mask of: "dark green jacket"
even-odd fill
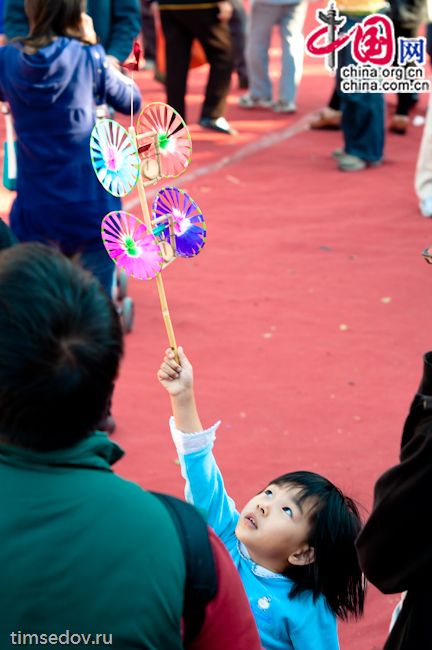
[[[73,448],[49,453],[38,453],[0,445],[0,649],[12,647],[10,633],[57,634],[112,634],[112,647],[121,650],[179,650],[182,646],[180,632],[185,574],[183,554],[172,520],[159,500],[136,485],[114,474],[110,466],[124,454],[105,434],[96,433]]]
[[[87,0],[87,12],[93,19],[95,30],[106,52],[121,61],[125,60],[131,51],[134,40],[141,30],[141,13],[140,0]],[[24,10],[24,0],[4,0],[4,29],[8,40],[20,36],[26,36],[29,30],[28,23]]]

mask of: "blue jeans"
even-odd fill
[[[382,93],[345,93],[340,90],[340,67],[356,63],[351,54],[351,41],[338,54],[338,93],[340,97],[340,106],[342,113],[342,129],[345,142],[344,151],[348,154],[356,156],[367,162],[376,162],[381,160],[383,156],[385,125],[385,112],[384,97]],[[349,15],[342,31],[347,31],[355,24],[362,21],[364,16],[354,17]]]
[[[250,94],[253,98],[262,99],[272,99],[272,84],[269,74],[269,50],[272,31],[274,24],[279,26],[282,48],[282,67],[279,86],[279,100],[285,102],[295,102],[297,87],[300,81],[303,69],[304,47],[303,27],[308,4],[303,0],[296,4],[269,4],[258,1],[252,4],[246,54],[249,74]]]
[[[112,298],[114,278],[115,265],[104,248],[93,251],[85,251],[80,254],[79,259],[81,260],[82,266],[92,273],[98,279],[109,298]]]

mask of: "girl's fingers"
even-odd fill
[[[163,362],[160,367],[160,371],[164,372],[167,376],[173,379],[175,379],[179,377],[179,372],[175,369],[179,366],[175,362],[173,366],[171,363]]]
[[[168,374],[161,370],[159,370],[157,374],[157,377],[159,381],[173,381],[173,378],[168,375]]]
[[[176,361],[174,357],[175,356],[171,357],[165,356],[164,361],[164,363],[178,373],[181,372],[181,367]]]

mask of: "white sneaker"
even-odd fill
[[[420,201],[419,206],[420,211],[423,217],[427,218],[431,218],[432,216],[432,197],[426,199],[424,199]]]
[[[272,108],[272,99],[256,98],[253,97],[249,94],[245,94],[239,98],[238,103],[240,107],[249,109],[254,108]]]
[[[280,100],[273,105],[273,109],[275,112],[284,113],[294,113],[297,111],[296,104],[293,102],[287,102]]]

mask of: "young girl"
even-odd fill
[[[99,182],[92,168],[89,147],[90,134],[95,123],[96,103],[105,101],[116,110],[128,114],[131,109],[131,92],[135,112],[140,106],[140,90],[130,80],[107,65],[103,48],[98,45],[91,18],[83,13],[85,9],[85,0],[26,0],[25,9],[29,20],[30,32],[26,38],[14,41],[0,49],[0,100],[9,102],[17,138],[17,195],[10,214],[11,228],[19,241],[39,241],[57,244],[66,255],[81,253],[83,262],[97,277],[110,295],[114,266],[104,248],[100,233],[101,221],[106,213],[121,208],[120,200],[107,192]]]
[[[357,558],[354,542],[361,528],[359,513],[354,503],[329,481],[318,474],[302,471],[289,473],[272,480],[252,498],[239,514],[225,490],[222,477],[211,452],[218,423],[204,431],[195,404],[192,365],[179,347],[180,364],[176,363],[173,351],[168,349],[158,372],[158,378],[170,395],[173,413],[170,423],[172,435],[178,451],[183,475],[186,480],[186,498],[206,513],[208,522],[226,545],[239,571],[257,623],[265,650],[339,650],[336,618],[359,617],[363,611],[365,586]]]

